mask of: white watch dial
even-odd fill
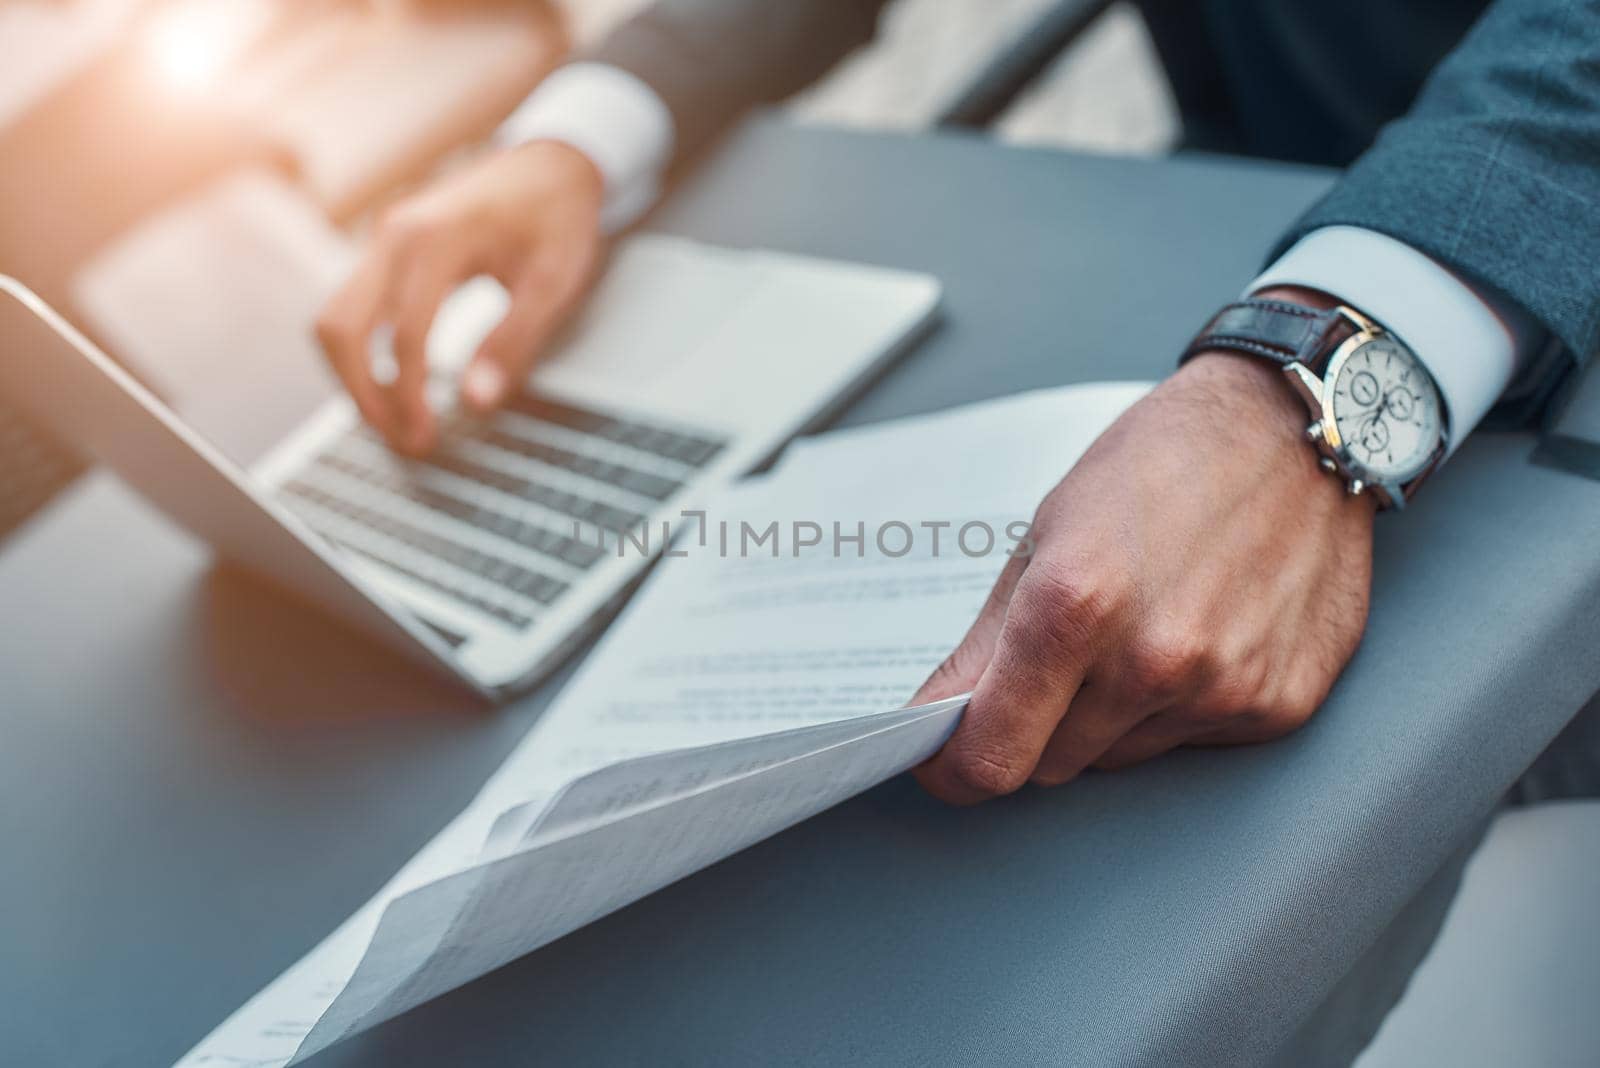
[[[1443,437],[1443,417],[1439,396],[1432,380],[1408,349],[1386,336],[1363,343],[1343,361],[1332,384],[1331,405],[1337,429],[1350,457],[1376,478],[1401,484],[1422,471]]]

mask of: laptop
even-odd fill
[[[431,399],[444,415],[441,444],[426,458],[406,459],[390,451],[343,397],[329,400],[250,468],[241,470],[21,284],[0,275],[0,395],[110,469],[229,561],[252,569],[488,697],[516,691],[542,679],[613,608],[663,547],[662,522],[686,529],[682,513],[703,508],[711,491],[771,457],[790,437],[824,418],[931,323],[940,298],[938,282],[925,275],[764,251],[721,248],[646,234],[622,242],[584,311],[499,414],[474,420],[454,407],[455,374],[505,312],[505,291],[484,278],[462,287],[443,308],[428,339]]]

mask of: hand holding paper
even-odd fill
[[[1229,745],[1268,741],[1308,722],[1356,648],[1364,629],[1371,586],[1373,501],[1353,494],[1319,468],[1315,452],[1302,446],[1305,411],[1273,365],[1235,355],[1202,355],[1131,406],[1046,497],[1036,516],[1037,552],[1011,560],[978,620],[917,701],[971,692],[969,712],[952,742],[917,777],[932,793],[953,803],[971,803],[1017,790],[1025,784],[1062,785],[1092,765],[1109,770],[1139,763],[1183,745]]]

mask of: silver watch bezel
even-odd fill
[[[1448,439],[1448,414],[1441,405],[1441,419],[1437,443],[1416,469],[1399,478],[1377,476],[1353,456],[1339,432],[1332,405],[1333,387],[1345,363],[1358,349],[1375,340],[1387,339],[1401,346],[1426,375],[1428,370],[1404,341],[1377,323],[1351,308],[1341,305],[1334,310],[1350,323],[1355,331],[1336,347],[1321,376],[1299,361],[1286,365],[1285,372],[1315,419],[1307,428],[1307,437],[1322,455],[1324,467],[1341,478],[1353,496],[1371,492],[1382,508],[1398,510],[1404,507],[1406,486],[1429,471],[1444,453]],[[1436,392],[1438,388],[1429,375]]]

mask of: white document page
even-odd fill
[[[1007,527],[1030,519],[1039,500],[1108,424],[1147,387],[1120,383],[1043,391],[798,443],[774,472],[731,489],[703,518],[686,520],[672,558],[665,560],[564,692],[467,808],[341,928],[229,1019],[180,1063],[187,1065],[287,1065],[446,991],[913,766],[935,753],[959,720],[963,697],[914,710],[900,707],[968,628],[1008,556]],[[821,543],[795,550],[797,522],[821,527]],[[742,522],[758,533],[777,522],[777,540],[741,545]],[[997,533],[990,552],[975,526],[962,549],[958,532],[976,522]],[[833,543],[835,521],[847,540]],[[860,550],[848,537],[865,531]]]

